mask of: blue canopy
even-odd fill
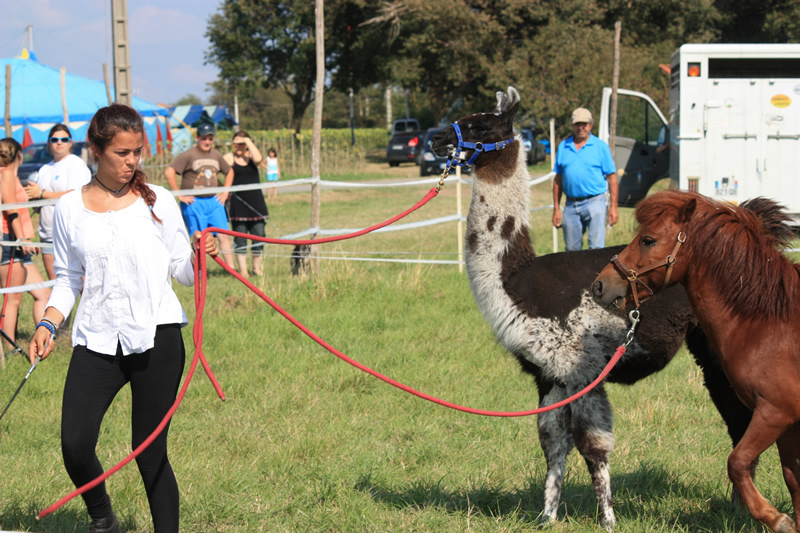
[[[33,59],[10,58],[0,60],[0,88],[5,88],[6,65],[11,65],[11,77],[10,120],[15,136],[21,142],[26,125],[34,142],[45,142],[49,130],[53,125],[64,121],[61,90],[61,76],[59,70],[45,65]],[[84,139],[89,122],[96,111],[109,104],[104,82],[83,77],[66,72],[65,77],[65,92],[69,123],[75,139]],[[133,106],[145,118],[145,128],[151,148],[154,152],[157,136],[156,128],[161,126],[163,139],[166,118],[169,114],[169,110],[133,96]],[[0,122],[4,125],[5,91],[0,89]],[[115,90],[111,87],[112,96]]]
[[[234,119],[225,105],[181,105],[170,108],[171,116],[169,124],[171,128],[181,128],[185,124],[191,127],[195,126],[201,122],[208,122],[216,124],[222,123],[223,126],[230,127],[234,124]]]

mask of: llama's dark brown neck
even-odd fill
[[[515,173],[518,166],[519,158],[521,152],[520,147],[520,140],[517,141],[500,150],[482,153],[475,162],[475,170],[481,174],[481,179],[490,183],[500,183]]]

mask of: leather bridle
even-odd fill
[[[637,283],[641,284],[650,294],[644,301],[648,298],[654,295],[653,291],[639,276],[656,269],[665,266],[667,267],[666,276],[662,284],[662,288],[668,285],[671,276],[672,268],[676,261],[676,256],[679,249],[686,239],[686,234],[682,231],[678,233],[675,245],[671,253],[664,259],[642,269],[638,272],[629,268],[620,260],[618,255],[614,255],[610,261],[624,277],[626,277],[631,287],[631,291],[633,295],[635,306],[638,310],[640,303],[637,293]]]

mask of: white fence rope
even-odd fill
[[[439,177],[408,181],[389,181],[377,183],[346,182],[308,178],[225,187],[206,188],[201,191],[195,189],[171,191],[173,196],[193,196],[199,194],[205,195],[218,193],[293,187],[306,185],[310,186],[316,183],[324,190],[354,188],[416,187],[426,185],[436,185],[439,181]],[[364,257],[339,257],[322,253],[320,259],[379,262],[456,265],[464,263],[458,260],[407,259],[399,259]],[[401,231],[466,220],[465,217],[455,214],[404,224],[397,224],[378,229],[374,233]],[[348,228],[332,229],[308,228],[279,238],[289,240],[299,239],[311,235],[328,236],[339,235],[358,231],[364,228]],[[4,211],[25,208],[34,208],[55,204],[58,199],[44,199],[21,203],[0,204],[0,211]],[[0,294],[24,291],[53,286],[53,281],[44,283],[14,287],[7,289],[0,289]],[[551,172],[545,175],[530,180],[529,186],[534,186],[553,179],[555,173]],[[419,256],[423,254],[410,252],[357,252],[362,255],[381,254],[399,255],[408,253]],[[43,250],[52,250],[52,244],[45,243],[32,243]],[[19,242],[0,241],[0,246],[21,246]],[[266,254],[262,252],[263,256],[291,258],[291,254]],[[452,184],[459,180],[456,176],[450,176],[445,179],[445,184]],[[532,212],[552,208],[552,204],[529,209]],[[473,179],[462,177],[460,182],[471,186]],[[237,250],[252,248],[247,246]],[[457,255],[440,253],[438,255]]]

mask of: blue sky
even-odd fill
[[[129,0],[127,4],[129,24],[133,91],[136,96],[153,103],[170,104],[191,92],[204,100],[211,94],[207,90],[207,83],[215,80],[218,72],[214,66],[204,64],[204,55],[210,47],[205,35],[208,18],[217,10],[222,0]],[[111,53],[110,0],[27,0],[16,2],[3,0],[0,19],[0,58],[14,57],[20,54],[25,38],[26,27],[32,23],[34,50],[40,62],[55,68],[66,67],[68,72],[99,80],[103,79],[102,64],[107,61],[112,68]]]

